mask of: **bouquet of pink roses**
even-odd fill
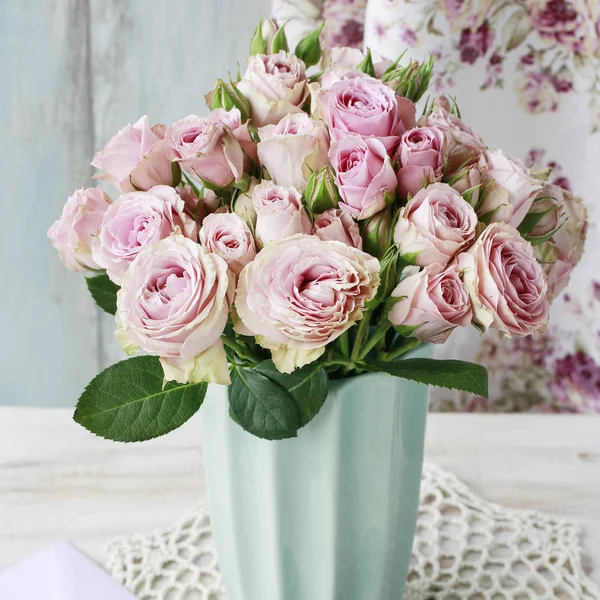
[[[160,436],[183,423],[202,406],[208,383],[229,384],[230,415],[244,429],[269,440],[291,437],[316,415],[327,397],[328,379],[377,372],[486,395],[488,375],[481,366],[459,361],[399,358],[423,342],[443,343],[457,326],[499,330],[506,335],[524,336],[541,332],[547,325],[550,301],[566,284],[570,272],[580,257],[586,227],[585,212],[576,199],[545,184],[545,173],[533,173],[502,151],[491,151],[461,119],[456,103],[443,97],[427,102],[419,118],[415,104],[427,91],[433,64],[375,61],[371,53],[344,48],[322,52],[318,30],[303,39],[291,54],[284,30],[267,20],[256,29],[245,74],[219,82],[207,96],[208,116],[191,115],[169,126],[149,124],[147,115],[118,132],[92,160],[101,178],[118,189],[114,201],[99,187],[76,191],[48,233],[68,269],[97,273],[86,280],[92,296],[104,310],[116,315],[117,339],[127,354],[148,353],[107,368],[90,383],[78,403],[74,419],[98,435],[125,442]]]

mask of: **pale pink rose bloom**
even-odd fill
[[[383,143],[375,138],[364,138],[355,135],[351,135],[333,143],[330,150],[330,157],[331,163],[336,173],[336,180],[341,198],[340,207],[356,219],[362,220],[368,218],[386,207],[388,200],[393,198],[397,184],[396,175]]]
[[[313,233],[323,241],[339,241],[362,250],[363,243],[358,224],[354,220],[351,215],[339,209],[330,209],[319,215],[315,219]]]
[[[398,192],[403,198],[407,198],[409,194],[413,197],[419,189],[425,185],[441,180],[446,154],[444,135],[438,127],[419,127],[406,131],[402,136],[398,152],[400,167],[397,173],[398,183]]]
[[[247,69],[242,79],[237,85],[238,89],[245,95],[251,105],[252,122],[258,127],[270,124],[276,124],[286,115],[290,113],[298,113],[302,111],[302,106],[308,95],[305,64],[294,55],[282,50],[276,54],[266,55],[255,55],[249,58]]]
[[[493,184],[485,190],[482,204],[478,209],[480,214],[497,211],[491,214],[491,222],[498,221],[506,222],[515,227],[521,223],[529,211],[535,199],[542,188],[541,182],[531,176],[530,172],[519,159],[509,156],[500,150],[492,152],[487,152],[484,159],[489,177],[493,180]]]
[[[241,273],[236,293],[235,306],[244,325],[255,334],[260,344],[270,349],[276,366],[282,372],[288,372],[316,360],[325,350],[325,346],[337,338],[362,318],[365,304],[374,298],[379,284],[379,261],[357,249],[337,241],[323,241],[316,237],[299,235],[265,247]]]
[[[472,242],[475,237],[478,221],[474,209],[459,193],[445,183],[434,183],[422,189],[400,210],[398,219],[394,232],[394,240],[402,255],[414,255],[415,264],[425,267],[433,263],[443,267],[448,264],[460,250]]]
[[[117,338],[128,352],[137,350],[132,345],[140,347],[150,354],[160,356],[166,378],[184,382],[208,381],[229,384],[227,361],[220,338],[226,326],[232,299],[233,281],[229,279],[226,261],[213,253],[208,253],[197,243],[180,235],[173,235],[143,249],[124,276],[117,298]]]
[[[295,188],[276,185],[274,182],[266,180],[255,186],[252,192],[252,200],[256,214],[255,237],[261,246],[281,240],[299,233],[310,234],[312,230],[312,224],[302,204],[302,196]]]
[[[181,167],[193,177],[216,187],[223,188],[242,179],[245,165],[245,158],[243,150],[231,129],[216,118],[205,118],[194,115],[190,115],[168,127],[165,134],[165,141],[171,151],[172,159],[180,163]]]
[[[334,84],[326,91],[326,119],[332,140],[340,140],[352,134],[377,138],[382,142],[389,154],[393,153],[398,145],[401,134],[415,126],[416,112],[415,106],[409,99],[396,96],[393,90],[378,80],[368,77],[353,77]]]
[[[469,294],[462,280],[458,265],[454,263],[443,269],[436,265],[430,265],[419,271],[404,278],[392,292],[391,296],[400,299],[393,304],[388,314],[388,318],[394,326],[401,326],[409,328],[416,328],[411,335],[421,340],[433,343],[444,343],[456,326],[464,327],[471,323],[472,309]]]
[[[447,98],[442,96],[437,98],[431,113],[423,122],[426,126],[434,126],[441,130],[445,137],[446,149],[448,153],[446,169],[447,174],[452,174],[457,170],[477,162],[482,152],[487,150],[483,140],[457,116],[450,112],[450,104]]]
[[[567,190],[548,183],[542,193],[552,195],[559,202],[564,213],[561,218],[564,223],[552,237],[549,244],[554,251],[550,256],[544,258],[544,269],[548,278],[549,298],[553,299],[562,292],[569,282],[572,271],[579,262],[583,254],[588,228],[588,217],[586,208],[582,201]]]
[[[256,250],[253,235],[245,221],[234,213],[223,212],[209,215],[204,219],[200,233],[200,242],[205,249],[222,257],[237,276],[246,264],[253,260],[256,255]]]
[[[107,144],[104,149],[96,154],[91,165],[103,171],[97,177],[110,183],[123,192],[133,191],[134,189],[145,190],[160,184],[171,185],[173,181],[171,166],[164,140],[164,127],[160,125],[150,128],[148,116],[144,115],[135,124],[126,126],[117,133]]]
[[[554,78],[549,73],[533,72],[528,72],[520,77],[516,82],[515,87],[519,103],[526,112],[537,114],[557,111],[560,101],[560,99]]]
[[[305,190],[306,184],[312,173],[329,164],[328,152],[329,148],[329,135],[326,127],[322,122],[313,120],[306,113],[293,113],[286,116],[276,125],[268,125],[259,129],[260,141],[258,145],[258,155],[260,164],[266,168],[275,183],[285,186],[293,186],[301,192]]]
[[[186,237],[196,240],[198,233],[196,223],[184,213],[185,204],[175,190],[168,186],[156,186],[145,192],[132,192],[122,196],[110,206],[104,215],[100,235],[94,238],[92,249],[94,261],[102,268],[106,269],[108,275],[113,282],[120,284],[122,278],[142,248],[167,237],[178,229]]]
[[[491,223],[470,248],[458,256],[458,264],[463,274],[463,279],[471,297],[474,314],[474,321],[484,330],[491,328],[499,330],[507,336],[525,336],[543,331],[547,324],[549,309],[546,278],[540,265],[536,259],[531,244],[525,240],[515,228],[505,223]]]
[[[47,235],[58,252],[63,263],[68,269],[77,272],[84,272],[89,269],[96,270],[101,268],[93,259],[91,250],[93,239],[99,234],[103,217],[110,205],[110,198],[99,188],[78,189],[68,199],[63,208],[61,216],[50,228]]]

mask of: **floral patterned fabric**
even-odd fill
[[[329,21],[326,29],[328,44],[360,46],[361,18],[364,13],[364,44],[391,59],[407,49],[406,58],[422,59],[432,53],[437,61],[433,92],[455,94],[464,117],[492,148],[500,147],[538,168],[552,168],[551,181],[585,199],[590,218],[586,251],[571,280],[570,286],[555,303],[546,334],[533,338],[510,339],[492,335],[482,338],[474,331],[456,331],[446,344],[435,348],[439,357],[480,361],[490,370],[491,394],[489,400],[435,389],[432,395],[433,410],[492,411],[600,412],[600,272],[595,263],[600,250],[598,238],[600,179],[600,0],[371,0],[365,1],[327,0],[322,4],[322,16]],[[290,0],[297,8],[309,0]]]

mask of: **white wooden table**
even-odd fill
[[[113,444],[89,434],[71,421],[71,411],[66,409],[16,408],[0,408],[0,569],[25,558],[59,540],[69,538],[92,557],[103,562],[103,544],[117,535],[150,531],[170,524],[204,496],[205,490],[202,464],[200,419],[198,415],[179,430],[161,439],[138,445]],[[426,458],[453,472],[481,496],[507,506],[536,509],[578,520],[584,527],[583,548],[588,557],[587,568],[595,582],[600,583],[600,417],[556,415],[493,415],[431,414],[428,427]]]

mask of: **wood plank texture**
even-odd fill
[[[0,111],[0,177],[3,182],[3,214],[0,220],[0,254],[3,258],[3,282],[0,304],[2,343],[0,347],[0,403],[72,404],[85,384],[95,373],[100,365],[98,351],[98,313],[87,293],[83,277],[65,270],[46,236],[47,229],[58,216],[71,190],[91,184],[89,158],[92,148],[92,108],[88,63],[88,8],[85,1],[71,0],[18,1],[0,2],[0,72],[1,76]]]
[[[205,499],[205,486],[202,465],[202,441],[200,417],[196,416],[178,430],[163,438],[142,444],[115,444],[93,436],[73,423],[69,409],[15,408],[0,407],[0,568],[21,560],[50,544],[68,537],[93,557],[103,561],[103,545],[114,536],[150,531],[167,526],[179,518],[189,508]],[[583,546],[588,558],[587,567],[596,583],[600,580],[600,417],[572,415],[514,415],[430,414],[425,458],[454,473],[482,497],[506,506],[538,510],[576,520],[584,526]]]

